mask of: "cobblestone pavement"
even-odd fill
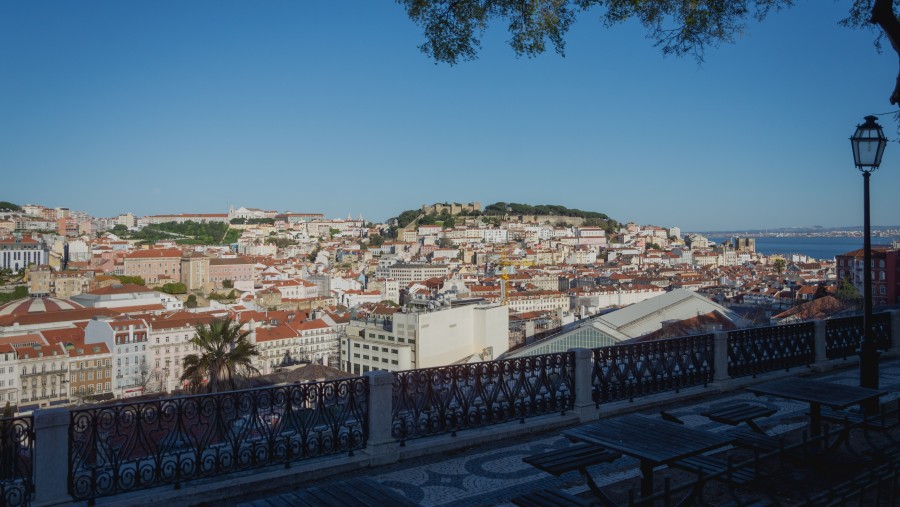
[[[484,446],[438,456],[429,456],[368,470],[360,473],[399,491],[407,498],[424,506],[510,506],[509,499],[529,491],[557,487],[575,495],[588,489],[578,472],[570,472],[557,478],[524,463],[522,457],[568,446],[569,442],[557,432],[501,441]],[[712,431],[723,431],[731,428],[711,421],[698,414],[716,404],[744,399],[770,404],[778,410],[774,416],[758,421],[761,427],[774,436],[806,426],[808,404],[771,397],[758,397],[740,390],[722,395],[715,395],[682,405],[665,408],[667,412],[681,419],[686,426]],[[610,463],[594,466],[590,470],[597,483],[602,486],[639,476],[638,461],[627,456]],[[880,386],[892,392],[882,400],[900,397],[900,359],[882,362],[880,366]],[[815,378],[841,384],[858,385],[859,375],[856,367],[817,374]],[[290,504],[282,497],[270,496],[238,504],[242,507],[276,507]],[[658,408],[640,412],[658,417]]]

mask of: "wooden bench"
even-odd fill
[[[724,460],[710,456],[702,455],[698,455],[672,463],[673,467],[683,469],[697,474],[701,476],[706,476],[716,474],[716,479],[731,483],[737,485],[742,485],[753,481],[758,478],[756,471],[753,467],[731,468],[729,471],[729,464]]]
[[[776,451],[781,448],[781,439],[776,437],[770,436],[766,434],[744,428],[738,428],[728,432],[728,434],[734,437],[735,441],[734,445],[743,448],[753,450],[757,450],[763,453],[768,453]]]
[[[551,451],[523,458],[523,461],[541,470],[557,476],[570,471],[578,470],[581,474],[599,503],[603,505],[614,505],[612,501],[604,494],[588,472],[587,468],[594,465],[610,462],[621,457],[621,453],[609,450],[599,446],[586,443],[576,443],[564,449]],[[567,494],[558,491],[548,490],[543,492],[541,499],[542,503],[527,505],[544,505],[548,506],[561,505],[566,505],[566,503],[554,503]]]
[[[874,468],[864,470],[850,479],[834,486],[824,492],[807,499],[801,505],[806,506],[817,506],[830,507],[836,505],[875,505],[878,499],[885,500],[889,498],[894,498],[894,493],[900,469],[888,464],[884,464]]]
[[[834,410],[825,408],[821,409],[820,416],[823,421],[831,422],[853,427],[862,427],[868,430],[883,432],[900,424],[900,399],[882,404],[878,413],[868,416],[860,412],[849,411],[845,410]]]
[[[418,506],[398,492],[369,478],[363,477],[357,477],[280,496],[277,498],[284,501],[286,505],[305,507],[413,507]]]
[[[589,507],[596,504],[574,495],[557,490],[548,489],[535,491],[511,499],[512,503],[521,507],[568,507],[572,506],[583,507]]]
[[[774,414],[777,410],[767,406],[756,403],[748,402],[736,402],[720,406],[701,413],[701,415],[708,418],[713,421],[734,426],[745,423],[752,429],[759,433],[765,433],[753,420],[762,417],[768,417]]]
[[[598,446],[585,443],[578,443],[564,449],[551,451],[523,458],[523,461],[541,470],[557,476],[570,471],[579,470],[586,476],[586,468],[593,465],[610,462],[621,457],[621,454]]]

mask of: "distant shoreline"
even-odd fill
[[[814,232],[750,232],[746,231],[742,232],[727,231],[723,232],[715,231],[717,232],[704,232],[696,233],[709,237],[742,237],[765,238],[863,238],[863,231],[846,231]],[[900,239],[900,228],[896,229],[882,230],[872,230],[872,237]]]
[[[863,247],[863,238],[859,236],[841,236],[837,237],[809,236],[779,236],[773,237],[755,237],[755,252],[765,255],[805,255],[814,259],[827,260],[833,260],[835,256],[858,250]],[[889,246],[895,239],[888,237],[874,237],[872,246]],[[708,236],[710,240],[720,244],[730,240],[729,236]]]

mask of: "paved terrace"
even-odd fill
[[[340,477],[294,483],[273,484],[273,491],[240,495],[223,500],[222,504],[244,507],[273,507],[294,505],[293,491],[362,475],[369,477],[396,490],[408,499],[424,506],[452,505],[457,506],[511,506],[510,499],[528,492],[549,488],[562,490],[575,495],[590,493],[579,472],[569,472],[557,478],[523,462],[521,458],[571,445],[557,430],[549,430],[524,437],[515,437],[473,446],[465,449],[443,452],[369,470],[344,473]],[[624,402],[618,407],[609,407],[613,412],[632,411],[659,418],[661,409],[681,420],[688,426],[714,432],[730,430],[734,427],[713,422],[699,414],[712,405],[729,401],[748,400],[767,403],[778,409],[774,416],[760,420],[760,426],[770,435],[792,434],[807,426],[808,404],[770,397],[758,397],[741,390],[720,394],[708,390],[698,398],[674,404],[663,401],[640,407]],[[590,470],[597,484],[619,494],[623,502],[627,501],[627,490],[638,488],[640,473],[636,459],[625,456],[610,463],[592,466]],[[891,392],[882,401],[900,398],[900,358],[881,362],[880,388]],[[843,368],[809,377],[840,384],[859,385],[859,370],[848,364]],[[767,381],[784,375],[765,375],[756,380]],[[675,472],[674,476],[689,480],[689,474]],[[658,481],[657,490],[662,487]]]
[[[143,492],[98,499],[97,505],[126,505],[176,503],[180,505],[238,505],[242,507],[272,507],[293,505],[293,492],[363,475],[390,487],[410,500],[425,506],[508,506],[511,498],[535,490],[554,488],[578,495],[588,493],[588,488],[578,472],[569,472],[557,478],[524,463],[523,457],[571,445],[559,432],[563,429],[580,424],[576,417],[555,415],[528,421],[529,432],[512,435],[522,429],[518,423],[506,423],[513,428],[487,427],[460,432],[458,437],[445,436],[409,441],[402,450],[405,457],[401,462],[359,469],[360,456],[323,458],[306,463],[297,463],[287,470],[270,468],[228,476],[227,481],[208,482],[196,481],[177,490],[157,488]],[[738,386],[725,385],[685,389],[676,395],[672,393],[607,404],[602,407],[600,418],[635,412],[658,418],[662,410],[682,420],[686,426],[714,432],[726,431],[733,428],[713,422],[698,414],[713,405],[736,400],[752,400],[777,408],[775,415],[757,421],[771,435],[797,435],[807,424],[808,404],[770,397],[756,397],[741,388],[774,379],[802,375],[839,384],[858,385],[859,374],[855,358],[833,362],[825,368],[801,368],[761,375]],[[637,488],[640,475],[637,459],[623,457],[610,463],[593,466],[590,470],[596,482],[612,492],[617,501],[627,502],[627,491]],[[890,392],[882,401],[900,398],[900,358],[894,355],[882,358],[880,366],[880,387]],[[672,470],[662,473],[677,480],[690,480],[696,476]],[[657,480],[657,491],[661,490],[663,481]],[[469,445],[460,448],[461,441],[468,441]]]

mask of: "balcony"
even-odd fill
[[[265,489],[289,486],[299,481],[326,480],[370,466],[363,474],[398,487],[416,501],[429,506],[445,501],[446,487],[454,488],[453,501],[488,504],[505,502],[553,479],[521,464],[522,456],[565,445],[558,433],[566,427],[637,410],[656,416],[662,407],[696,425],[694,413],[726,398],[747,397],[740,388],[771,379],[842,368],[827,374],[838,381],[852,383],[861,319],[850,319],[726,332],[519,358],[392,373],[381,371],[350,379],[131,403],[73,410],[71,418],[53,428],[59,435],[36,439],[35,455],[54,455],[56,438],[70,438],[72,468],[68,480],[52,481],[38,474],[37,504],[55,499],[115,504],[141,501],[210,502],[265,497]],[[878,315],[876,329],[880,347],[891,352],[882,359],[883,387],[900,392],[900,351],[900,313]],[[156,438],[135,438],[135,414],[148,421],[163,413],[169,426],[154,427]],[[803,411],[788,403],[778,409],[787,418],[767,428],[780,433],[795,426]],[[627,461],[600,471],[601,476],[634,477],[638,473]],[[121,467],[142,467],[151,464],[137,482],[130,480]],[[426,456],[435,458],[384,468],[378,465]],[[415,479],[422,475],[439,478],[440,488]],[[258,469],[237,482],[230,473]],[[117,438],[102,438],[95,429],[101,425]],[[209,410],[218,410],[216,426],[207,423]],[[180,474],[167,474],[169,463],[179,463]],[[370,410],[370,404],[390,406],[393,410]],[[180,427],[192,427],[192,434],[176,431]],[[457,454],[463,448],[472,449],[464,456]],[[67,462],[59,470],[66,476]],[[221,474],[221,482],[209,482]]]

